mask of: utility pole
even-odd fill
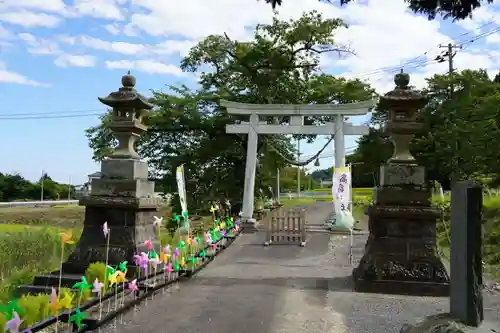
[[[71,184],[72,186],[71,182],[72,184],[71,174],[69,177],[68,192],[68,200],[71,200]]]
[[[44,171],[42,168],[41,181],[41,200],[43,203],[44,199]]]
[[[445,46],[443,45],[439,45],[440,48],[446,48],[447,50],[441,55],[437,56],[435,60],[441,63],[447,61],[448,63],[448,75],[451,75],[454,71],[454,65],[453,60],[456,55],[456,49],[462,49],[461,45],[458,46],[451,43],[447,43],[449,44]],[[451,83],[450,88],[449,98],[452,98],[454,91],[454,87]],[[458,152],[459,148],[459,144],[458,140],[455,140],[454,147],[455,151]],[[451,116],[452,118],[448,120],[451,126],[451,121],[455,117]],[[456,159],[453,159],[454,163],[456,163]]]
[[[300,184],[300,139],[297,139],[297,177],[297,197],[299,198],[301,193],[300,188],[301,187]]]
[[[461,45],[458,46],[451,43],[447,44],[449,45],[439,45],[440,48],[446,48],[447,50],[442,54],[438,56],[434,59],[440,63],[447,61],[449,66],[448,70],[448,74],[450,74],[454,72],[453,60],[456,55],[456,49],[462,49]]]
[[[277,184],[276,183],[277,187],[277,191],[276,189],[277,195],[276,193],[277,197],[277,202],[279,205],[280,201],[280,171],[278,167],[277,169],[277,174],[276,178]]]

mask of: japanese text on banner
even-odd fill
[[[333,194],[335,210],[336,212],[349,210],[349,204],[351,200],[351,167],[344,167],[342,168],[335,168],[333,174],[333,179],[332,194]]]
[[[185,186],[185,181],[183,169],[183,165],[180,166],[176,168],[176,177],[180,202],[182,210],[182,213],[187,212],[187,198]],[[188,227],[188,221],[183,221],[185,222],[184,227]]]

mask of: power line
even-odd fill
[[[24,116],[19,117],[13,116],[12,117],[8,116],[0,116],[0,120],[32,120],[51,119],[72,118],[77,118],[93,116],[100,116],[104,114],[105,113],[86,113],[88,114],[83,114],[63,115],[65,114],[57,115],[49,115],[43,116],[45,115]]]

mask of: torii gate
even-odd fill
[[[253,219],[255,178],[257,158],[258,134],[293,134],[316,135],[334,135],[335,161],[335,167],[345,167],[345,158],[344,135],[366,135],[370,129],[366,126],[357,126],[344,122],[344,116],[366,115],[376,104],[376,100],[371,100],[347,104],[319,104],[305,105],[281,104],[252,104],[233,102],[221,100],[220,105],[226,108],[229,114],[250,115],[250,121],[232,125],[226,125],[226,134],[248,134],[248,138],[242,216],[242,222],[255,224],[255,219]],[[320,125],[303,125],[304,116],[334,116],[336,122],[331,122]],[[290,125],[272,124],[258,121],[260,115],[280,117],[290,116]]]

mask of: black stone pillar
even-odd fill
[[[483,310],[482,287],[482,257],[481,253],[482,243],[481,219],[482,201],[482,189],[480,184],[472,181],[463,181],[455,184],[452,189],[451,204],[451,251],[450,312],[453,317],[469,326],[478,327],[484,319]]]

